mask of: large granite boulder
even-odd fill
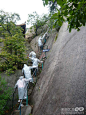
[[[85,65],[86,59],[86,27],[82,27],[79,29],[81,29],[78,33],[76,30],[72,30],[71,34],[67,29],[67,23],[68,22],[64,23],[59,32],[59,33],[58,37],[56,41],[53,45],[52,49],[50,50],[50,54],[45,63],[44,66],[43,70],[40,75],[40,79],[39,79],[33,92],[33,96],[32,99],[34,106],[33,111],[33,115],[61,115],[64,111],[64,115],[66,115],[66,112],[72,112],[71,115],[74,112],[84,112],[83,108],[84,109],[86,109],[86,63]],[[77,107],[84,107],[80,110],[82,111],[77,110]],[[83,115],[85,114],[81,113],[79,114],[83,114]]]

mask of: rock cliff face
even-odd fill
[[[53,45],[52,49],[49,51],[51,52],[49,56],[44,65],[43,71],[41,72],[40,77],[40,78],[37,83],[33,93],[33,100],[34,106],[33,111],[33,115],[61,115],[63,111],[64,108],[69,108],[84,107],[86,110],[86,27],[81,27],[81,29],[78,33],[76,30],[72,30],[71,34],[67,29],[67,23],[64,23],[59,32],[59,33],[58,37],[56,41]]]

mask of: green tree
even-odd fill
[[[38,28],[39,28],[45,24],[48,20],[48,16],[46,14],[42,16],[40,16],[36,13],[38,12],[33,12],[33,14],[28,14],[28,21],[27,19],[28,24],[30,24],[34,27],[36,36],[38,35],[37,32]]]
[[[57,23],[61,26],[64,21],[67,21],[68,23],[69,32],[71,32],[71,29],[77,29],[79,32],[80,28],[78,27],[85,26],[86,20],[86,0],[74,0],[76,1],[72,0],[42,0],[44,5],[48,5],[50,1],[53,2],[57,3],[59,7],[57,7],[57,13],[54,13],[52,16],[52,17],[55,21],[55,23]]]
[[[19,15],[14,13],[14,14],[7,13],[3,11],[0,11],[0,26],[1,24],[0,28],[1,36],[4,38],[0,39],[1,43],[2,41],[4,45],[4,47],[2,47],[2,51],[0,53],[0,59],[1,61],[0,66],[0,70],[2,71],[6,70],[7,73],[11,73],[10,72],[12,73],[15,72],[12,70],[15,70],[21,67],[21,66],[24,62],[26,60],[25,57],[25,40],[22,33],[22,28],[18,26],[15,25],[16,21],[20,19]]]
[[[12,88],[8,88],[10,87],[7,88],[7,81],[6,83],[5,79],[0,76],[0,115],[2,115],[3,114],[5,110],[3,108],[6,104],[7,100],[10,99],[10,95],[12,94]]]
[[[55,28],[58,32],[61,26],[59,26],[59,24],[55,21],[57,20],[52,17],[53,13],[54,12],[50,13],[49,18],[48,25],[51,30],[53,29],[51,28]]]
[[[50,11],[51,12],[53,13],[57,11],[57,6],[58,8],[57,1],[58,0],[50,1],[52,0],[48,0],[48,3]],[[45,4],[44,3],[44,5],[45,5]]]

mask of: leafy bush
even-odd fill
[[[16,70],[17,68],[21,68],[21,64],[24,63],[25,57],[25,48],[24,41],[25,41],[23,37],[21,36],[19,35],[21,34],[15,34],[14,36],[10,37],[11,36],[7,37],[5,38],[7,39],[3,39],[4,47],[2,47],[2,52],[0,54],[0,58],[4,60],[4,62],[1,62],[0,69],[1,70],[8,70],[6,71],[12,70]]]
[[[10,99],[10,96],[12,92],[12,89],[11,88],[7,88],[7,83],[3,77],[2,79],[0,75],[0,115],[2,115],[3,114],[5,110],[3,108],[6,104],[7,100]]]
[[[50,9],[51,7],[53,11],[55,8],[55,11],[53,15],[53,19],[59,24],[60,27],[62,24],[62,23],[67,21],[68,23],[68,28],[70,33],[72,29],[77,29],[77,31],[79,31],[81,26],[85,26],[86,22],[86,0],[42,0],[44,5],[46,5],[50,4]],[[57,8],[57,13],[56,11]]]

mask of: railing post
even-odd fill
[[[13,94],[12,105],[12,110],[13,112],[13,108],[14,100],[14,92]]]
[[[45,58],[47,58],[46,55],[46,50],[45,53]]]
[[[21,102],[20,104],[20,115],[21,115]]]
[[[43,62],[42,64],[42,70],[43,68]]]
[[[27,91],[27,97],[26,102],[26,106],[28,106],[28,89]]]
[[[37,73],[35,68],[35,76],[36,78],[36,73]]]
[[[26,102],[26,106],[28,106],[28,83],[27,85],[27,97]]]
[[[22,101],[21,99],[20,104],[18,108],[19,111],[20,109],[20,115],[21,115],[21,107]]]
[[[46,39],[44,37],[44,45],[46,43]]]

